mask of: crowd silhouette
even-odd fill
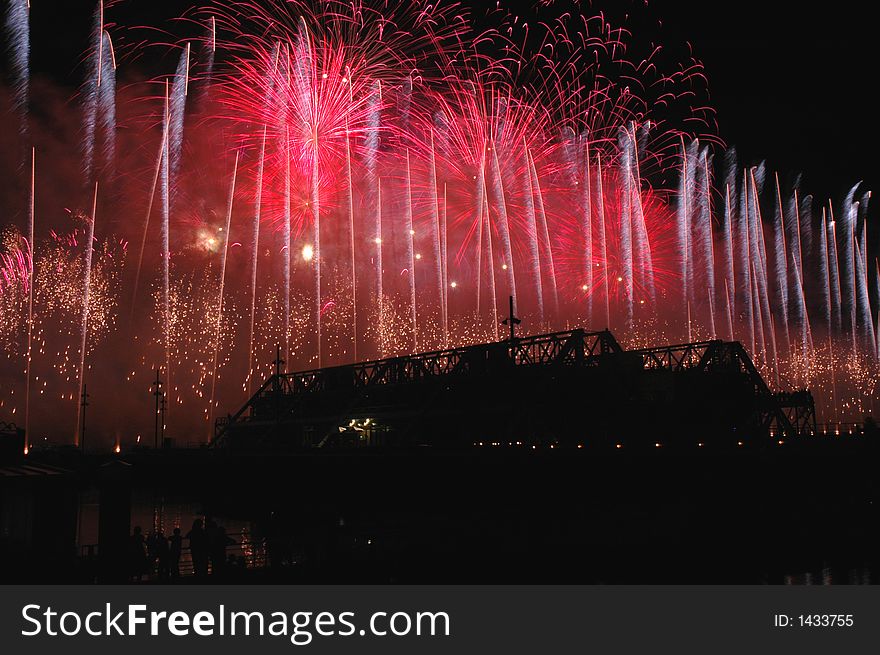
[[[223,578],[247,566],[244,556],[226,552],[229,547],[239,544],[227,534],[226,529],[210,519],[206,521],[198,518],[193,521],[191,529],[184,536],[179,527],[175,527],[171,536],[167,537],[162,530],[151,530],[145,537],[141,526],[135,526],[129,539],[129,580],[136,582],[153,581],[163,583],[174,581],[181,577],[181,561],[185,550],[184,545],[185,539],[189,551],[193,574],[196,579],[204,579],[210,576],[215,579]]]
[[[174,527],[169,536],[158,525],[146,533],[141,526],[134,526],[120,552],[124,560],[120,562],[120,578],[136,583],[174,584],[179,582],[232,583],[250,580],[298,580],[325,565],[341,542],[350,543],[346,526],[341,519],[320,521],[313,518],[308,521],[272,511],[252,523],[240,533],[229,534],[226,527],[210,516],[194,517],[190,527]]]

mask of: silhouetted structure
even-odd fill
[[[162,390],[163,383],[160,378],[160,373],[159,368],[155,369],[156,376],[155,381],[150,385],[154,389],[153,394],[155,398],[154,433],[154,448],[158,448],[160,443],[160,431],[164,432],[164,410],[161,406],[160,400],[164,400],[164,393]]]
[[[106,583],[118,583],[132,578],[133,572],[131,564],[131,537],[130,533],[132,469],[131,465],[125,462],[114,460],[103,464],[98,471],[99,504],[98,547],[100,564],[99,577],[100,581]]]
[[[20,579],[28,572],[32,580],[41,581],[57,578],[73,568],[75,552],[72,546],[76,537],[77,495],[77,481],[74,472],[25,457],[19,452],[20,462],[0,465],[0,580],[6,583]]]
[[[26,438],[25,431],[14,424],[0,421],[0,462],[6,462],[20,460],[24,455],[26,444]]]
[[[670,445],[729,439],[762,439],[772,434],[791,437],[815,431],[814,403],[809,390],[775,393],[770,390],[740,343],[712,341],[625,351],[609,331],[591,332],[576,330],[440,351],[288,374],[276,371],[234,416],[218,420],[213,446],[237,449],[293,449],[367,446],[406,447],[424,445],[442,448],[469,447],[479,443],[615,443],[621,439]]]
[[[90,394],[87,393],[87,387],[84,383],[80,399],[81,415],[80,438],[80,446],[84,453],[85,451],[86,425],[86,410],[90,403],[88,401]]]
[[[189,540],[189,545],[193,564],[194,574],[199,577],[205,577],[208,573],[208,568],[210,552],[210,546],[208,538],[208,534],[201,519],[196,519],[193,523],[192,528],[185,538]]]

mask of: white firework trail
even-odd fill
[[[22,135],[27,134],[27,114],[30,89],[30,37],[29,14],[29,0],[8,0],[5,24],[10,61],[13,92],[13,108],[20,114],[20,131]]]

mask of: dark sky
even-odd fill
[[[740,0],[734,3],[655,0],[652,7],[663,20],[668,39],[688,39],[706,66],[722,137],[730,144],[735,144],[744,158],[755,160],[765,157],[774,169],[804,172],[806,188],[820,196],[842,196],[851,185],[862,178],[875,190],[879,181],[875,159],[880,144],[877,129],[878,36],[876,13],[865,10],[871,3],[842,0],[834,2],[778,2],[774,0]]]
[[[664,44],[691,43],[695,53],[705,63],[722,139],[738,147],[742,159],[752,164],[765,157],[772,168],[788,174],[804,172],[804,187],[819,197],[841,197],[851,184],[863,178],[871,188],[880,188],[874,158],[880,139],[875,125],[877,110],[874,100],[878,75],[878,28],[865,0],[838,0],[832,3],[750,0],[731,2],[679,0],[651,0],[646,11],[641,0],[593,0],[593,8],[608,8],[612,14],[632,8],[634,38],[638,38],[638,20],[662,21],[661,40]],[[37,0],[32,3],[33,43],[33,68],[74,84],[78,79],[75,65],[84,48],[95,0]],[[126,0],[108,12],[108,19],[126,25],[151,24],[159,26],[194,3],[183,0]],[[488,3],[471,2],[480,11]],[[515,10],[518,2],[503,3]]]

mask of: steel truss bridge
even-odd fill
[[[275,372],[235,414],[216,420],[213,447],[324,447],[336,445],[467,445],[486,439],[527,441],[615,439],[626,436],[651,440],[658,435],[668,440],[696,437],[709,441],[715,433],[757,440],[772,435],[795,437],[816,432],[813,396],[807,390],[775,392],[770,389],[740,343],[717,340],[625,351],[609,331],[576,330],[293,373]]]

